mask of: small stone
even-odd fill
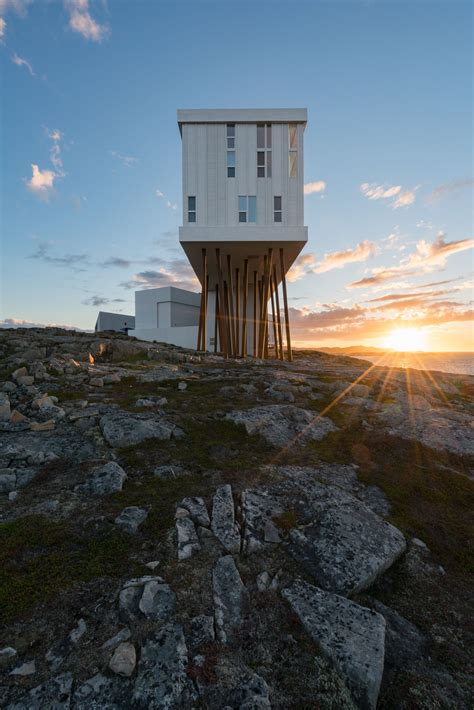
[[[0,421],[9,421],[11,418],[10,402],[8,397],[6,394],[0,393]]]
[[[201,549],[194,524],[190,517],[177,518],[175,525],[178,541],[178,560],[181,561],[191,557]]]
[[[258,592],[264,592],[269,588],[271,580],[269,573],[267,571],[263,571],[258,575],[256,580],[257,588]]]
[[[32,408],[40,410],[46,408],[53,407],[55,403],[52,398],[47,395],[49,394],[44,394],[35,399],[32,404]]]
[[[50,431],[55,429],[55,424],[54,420],[49,420],[45,422],[30,422],[30,430],[37,432]]]
[[[14,371],[11,376],[13,380],[17,380],[19,376],[20,377],[27,376],[28,372],[27,368],[23,366]]]
[[[138,605],[140,610],[146,618],[158,621],[164,621],[168,619],[174,611],[176,602],[176,598],[174,593],[169,586],[169,585],[155,581],[150,581],[145,584],[141,598]]]
[[[129,678],[132,675],[136,665],[136,653],[134,645],[129,642],[122,642],[115,650],[109,664],[109,668],[115,673]]]
[[[123,484],[127,477],[125,471],[115,462],[111,461],[103,466],[95,469],[92,472],[91,478],[83,484],[76,486],[75,491],[99,496],[106,495],[122,490]]]
[[[8,499],[10,502],[14,502],[18,497],[18,491],[14,490],[16,491],[10,491],[8,494]]]
[[[106,375],[102,378],[103,380],[103,384],[109,384],[120,383],[121,379],[120,375],[117,373],[114,373]]]
[[[104,650],[113,649],[121,643],[128,640],[131,636],[130,628],[126,627],[121,630],[114,636],[107,640],[101,647]]]
[[[281,538],[278,529],[272,521],[268,519],[265,523],[264,532],[264,538],[265,542],[273,543],[276,544],[281,542]]]
[[[0,493],[9,493],[15,490],[16,484],[16,475],[13,471],[9,473],[9,469],[4,469],[5,473],[0,473]]]
[[[103,387],[104,385],[104,379],[100,377],[94,377],[89,380],[89,384],[92,386],[99,387]]]
[[[186,518],[190,517],[190,512],[186,509],[181,507],[177,507],[175,513],[175,520]]]
[[[177,386],[179,392],[180,391],[185,391],[187,388],[187,383],[185,382],[179,382]]]
[[[11,671],[9,675],[18,676],[24,676],[33,675],[36,671],[36,665],[34,660],[26,662]]]
[[[161,561],[155,560],[153,561],[151,561],[145,564],[146,567],[152,571],[153,571],[159,566],[160,562]]]
[[[135,534],[140,526],[146,519],[148,515],[148,510],[134,506],[130,506],[121,511],[115,520],[115,524],[122,528],[127,532],[131,534]]]
[[[0,670],[6,668],[13,663],[17,656],[17,652],[16,649],[10,646],[0,649]]]
[[[194,523],[206,527],[210,525],[210,520],[207,508],[203,498],[199,497],[186,497],[181,502],[180,506],[184,508],[189,512]]]
[[[69,635],[69,639],[73,644],[77,644],[78,642],[87,630],[87,626],[85,621],[81,618],[78,622],[76,628],[71,631]]]
[[[19,412],[18,410],[14,409],[11,414],[10,420],[12,423],[16,423],[27,422],[28,418]]]
[[[33,376],[25,375],[26,376],[21,376],[16,379],[18,385],[27,387],[33,385],[34,383],[34,378]]]
[[[17,385],[13,382],[5,382],[2,387],[2,391],[8,393],[14,392],[17,388]]]

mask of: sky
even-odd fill
[[[92,330],[99,309],[133,314],[135,290],[172,284],[199,290],[177,239],[181,215],[181,148],[175,113],[178,108],[307,107],[308,122],[305,134],[305,222],[310,232],[307,246],[289,275],[290,318],[295,345],[346,346],[356,344],[382,346],[400,330],[416,333],[423,350],[472,351],[473,160],[472,3],[461,0],[356,0],[310,1],[290,0],[0,0],[0,56],[2,81],[0,325],[58,324]]]

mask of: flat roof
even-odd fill
[[[306,124],[307,120],[307,108],[283,108],[233,109],[229,108],[227,109],[179,109],[177,112],[177,119],[180,126],[184,123],[258,123],[262,122],[277,123],[284,123],[293,122]]]

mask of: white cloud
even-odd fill
[[[174,211],[176,211],[178,207],[177,203],[172,203],[162,191],[158,189],[156,189],[155,193],[157,197],[163,200],[168,208]]]
[[[315,273],[323,273],[336,268],[342,268],[348,264],[353,263],[361,262],[365,261],[376,254],[377,250],[376,244],[368,240],[364,240],[351,249],[329,253],[325,255],[321,263],[315,269]]]
[[[29,72],[31,76],[35,76],[35,73],[30,63],[25,59],[19,56],[15,53],[14,53],[11,58],[13,63],[18,66],[22,66],[26,67]]]
[[[4,38],[6,30],[6,22],[1,16],[0,19],[0,40],[2,40]]]
[[[26,16],[27,7],[33,0],[0,0],[0,43],[5,37],[7,24],[3,16],[9,11],[14,11],[18,16]]]
[[[415,192],[416,188],[412,190],[403,189],[401,185],[388,186],[384,185],[378,185],[375,183],[362,183],[360,186],[360,190],[365,197],[370,200],[388,200],[393,199],[391,205],[393,209],[397,209],[401,207],[406,207],[414,203],[416,198]]]
[[[320,181],[311,182],[304,184],[304,194],[307,195],[324,192],[326,188],[326,182],[322,180],[318,180]]]
[[[89,11],[89,0],[65,0],[65,7],[69,15],[69,25],[72,30],[82,35],[85,39],[97,42],[100,42],[108,32],[107,26],[99,24],[96,20],[93,19]]]
[[[42,199],[46,201],[49,199],[54,187],[54,181],[57,176],[55,172],[51,170],[40,170],[39,166],[35,164],[31,164],[32,171],[32,175],[30,179],[26,181],[27,188]]]

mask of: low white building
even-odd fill
[[[188,348],[195,348],[198,334],[201,294],[174,287],[161,287],[163,288],[148,289],[135,292],[135,329],[130,331],[130,335],[142,340],[164,342]]]
[[[131,315],[99,311],[95,326],[95,332],[111,331],[128,333],[131,329],[135,328],[135,317]]]

